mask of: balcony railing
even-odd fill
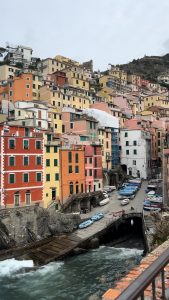
[[[160,279],[156,280],[160,275],[161,279],[161,299],[165,300],[166,299],[166,295],[165,282],[167,273],[165,277],[165,270],[164,270],[166,266],[169,262],[169,248],[167,248],[146,270],[124,290],[116,299],[119,300],[134,300],[139,299],[143,300],[147,299],[145,295],[145,291],[150,284],[152,286],[151,293],[152,294],[150,299],[155,300],[157,299],[156,295],[157,287],[159,291],[159,280]]]

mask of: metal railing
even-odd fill
[[[158,280],[158,286],[156,286],[156,280],[157,276],[161,276],[161,287],[160,285],[161,291],[161,299],[165,300],[166,299],[165,278],[165,267],[169,262],[169,248],[167,248],[153,263],[126,288],[116,299],[119,300],[134,300],[139,299],[143,300],[146,299],[145,292],[146,288],[150,285],[152,286],[151,293],[151,298],[149,299],[156,300],[157,298],[157,294],[156,292],[158,287],[158,291],[159,289],[159,277]]]

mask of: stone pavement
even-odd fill
[[[117,283],[114,289],[110,289],[103,295],[102,299],[105,300],[115,300],[135,279],[159,257],[162,252],[166,250],[169,246],[169,241],[167,241],[161,245],[153,251],[146,257],[142,260],[140,265],[135,267],[123,278]],[[161,275],[160,275],[156,277],[156,300],[158,300],[162,299],[161,279]],[[169,263],[165,268],[165,288],[169,290]],[[145,300],[151,300],[152,298],[152,285],[148,286],[145,292]],[[168,297],[165,299],[169,299]]]

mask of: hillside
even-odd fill
[[[156,82],[157,80],[157,78],[161,73],[169,71],[169,54],[167,54],[163,56],[146,56],[140,59],[135,59],[127,64],[119,65],[117,66],[124,70],[128,72],[128,73],[132,73],[137,74],[141,76],[145,79],[147,79]]]

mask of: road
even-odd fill
[[[110,196],[110,201],[107,205],[99,207],[93,208],[92,211],[86,214],[82,214],[81,217],[83,219],[89,218],[97,212],[103,212],[104,214],[104,218],[99,221],[95,222],[89,227],[84,229],[80,229],[76,230],[75,234],[79,237],[85,239],[91,236],[100,231],[108,225],[113,220],[117,219],[121,216],[121,212],[118,216],[118,212],[120,212],[123,210],[127,211],[131,211],[131,207],[133,207],[135,212],[141,213],[143,209],[143,203],[145,196],[145,190],[147,186],[147,181],[144,181],[140,189],[137,193],[134,199],[130,200],[129,204],[125,206],[121,206],[121,202],[118,198],[118,192],[116,191],[113,192],[111,198]]]

